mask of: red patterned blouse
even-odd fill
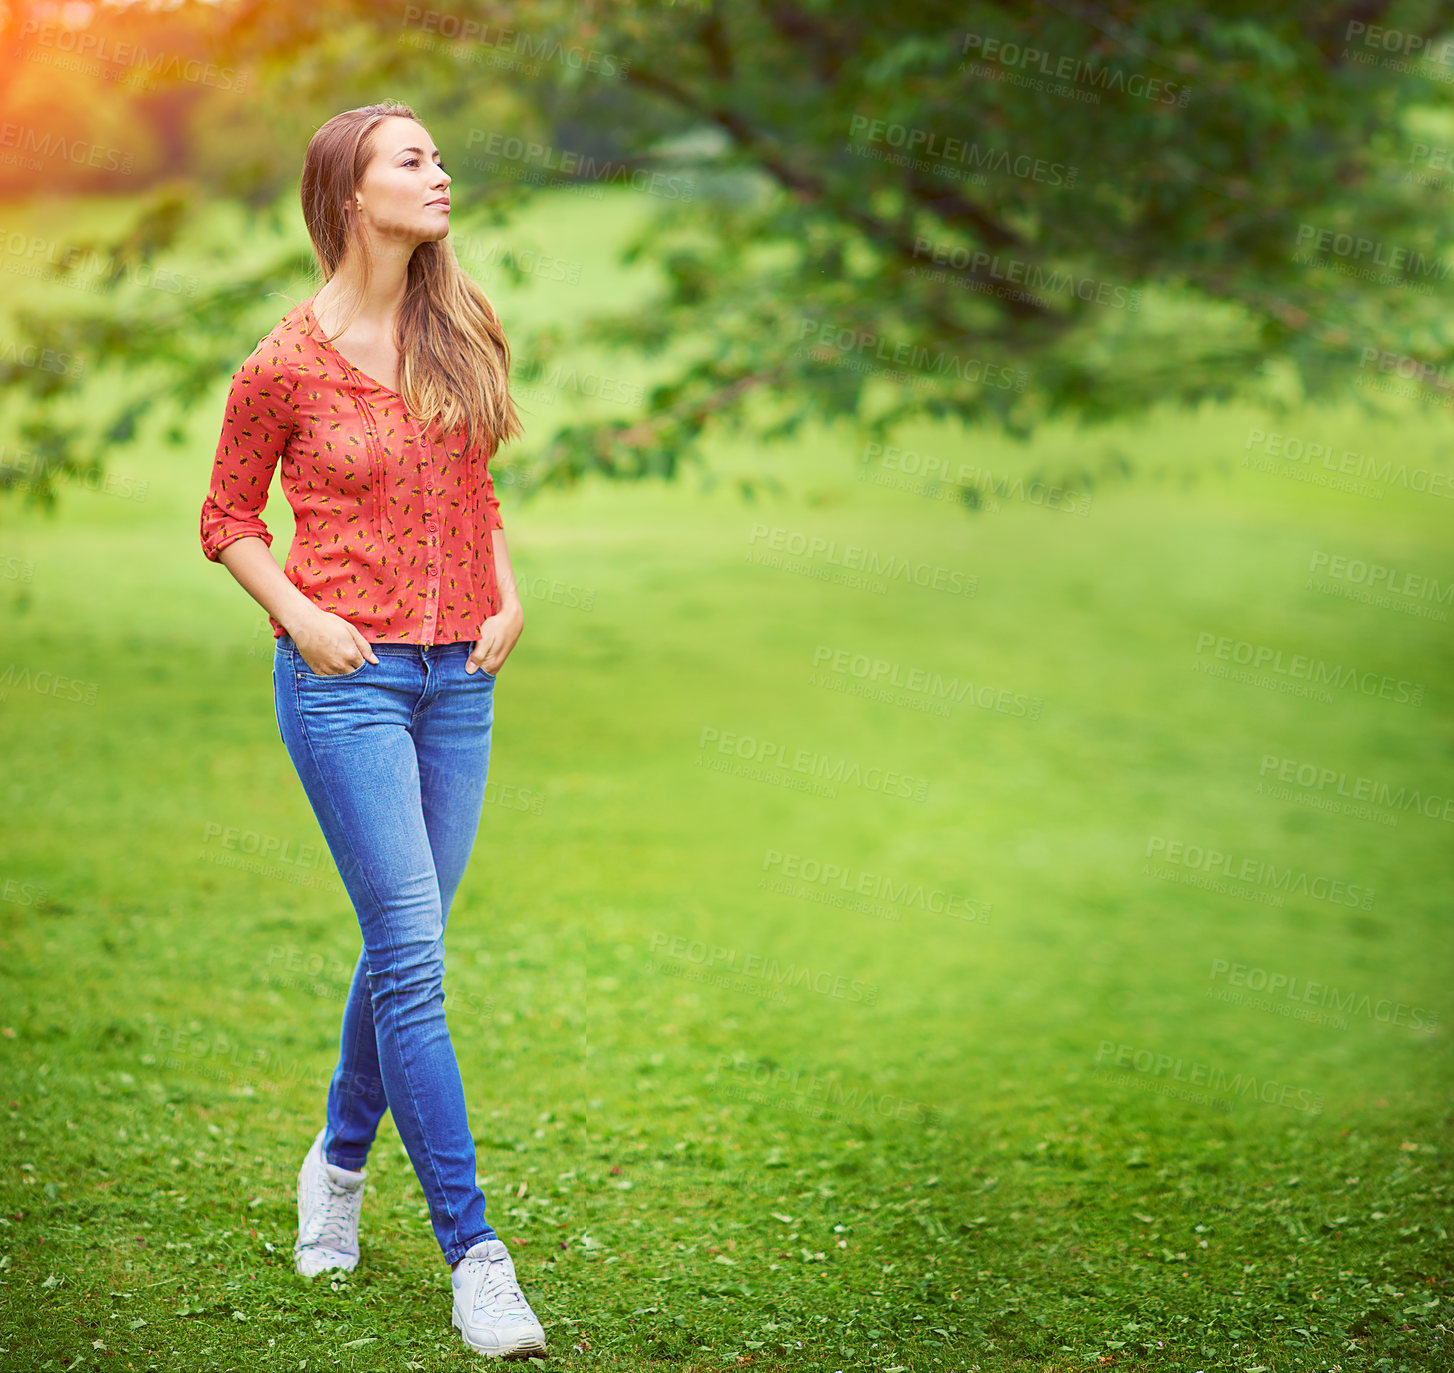
[[[465,426],[444,433],[437,421],[422,433],[399,395],[359,371],[323,338],[309,298],[289,311],[234,373],[200,522],[201,543],[209,560],[239,537],[256,535],[271,546],[272,536],[261,519],[274,469],[281,463],[281,487],[296,517],[295,535],[284,566],[285,575],[315,604],[348,620],[371,642],[438,643],[478,640],[482,620],[500,610],[491,531],[502,526],[486,452],[465,452]],[[270,614],[275,638],[285,630]]]

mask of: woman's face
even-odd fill
[[[374,130],[374,153],[354,194],[355,203],[361,202],[359,213],[365,226],[382,241],[397,243],[411,251],[419,242],[443,239],[449,232],[450,176],[444,171],[440,156],[423,126],[413,119],[389,117]]]

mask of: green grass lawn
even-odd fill
[[[1086,436],[1051,428],[1027,454],[990,439],[917,431],[903,445],[1007,473],[1063,469],[1115,449],[1136,471],[1075,510],[1049,509],[1018,489],[971,516],[897,468],[861,481],[856,440],[819,432],[779,456],[718,447],[724,470],[777,466],[787,495],[746,505],[727,486],[581,490],[502,504],[515,564],[527,581],[527,630],[500,677],[490,789],[478,843],[449,924],[446,993],[490,1207],[562,1370],[1430,1370],[1452,1367],[1449,1219],[1451,738],[1449,502],[1379,479],[1354,492],[1311,484],[1309,464],[1243,465],[1253,428],[1319,438],[1449,475],[1447,420],[1206,411]],[[449,1325],[449,1279],[390,1119],[370,1160],[360,1268],[348,1281],[306,1283],[291,1272],[296,1167],[319,1125],[359,932],[273,721],[267,622],[195,538],[216,423],[202,416],[187,455],[144,443],[115,457],[146,497],[68,489],[57,520],[0,508],[0,731],[6,793],[0,856],[0,1064],[5,1112],[0,1218],[4,1369],[441,1369],[474,1360]],[[1404,579],[1365,603],[1358,560]],[[277,492],[268,516],[280,554],[291,530]]]

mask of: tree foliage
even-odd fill
[[[255,98],[275,103],[297,146],[280,137],[271,174],[254,146],[234,150],[251,183],[233,168],[193,167],[194,182],[167,185],[127,235],[96,250],[117,269],[175,245],[203,188],[275,217],[296,207],[254,208],[322,118],[387,94],[413,100],[440,143],[479,144],[481,130],[510,132],[488,171],[456,173],[454,203],[501,224],[542,188],[593,181],[638,189],[653,211],[626,255],[657,267],[655,296],[514,342],[537,366],[589,344],[656,361],[641,413],[567,422],[529,447],[521,484],[673,474],[713,428],[735,429],[767,444],[814,420],[847,419],[878,441],[917,418],[996,424],[1022,437],[1053,415],[1101,422],[1164,401],[1349,396],[1350,369],[1413,358],[1433,385],[1450,349],[1445,302],[1453,135],[1454,43],[1438,4],[1224,5],[869,3],[864,0],[707,0],[702,4],[474,3],[447,10],[369,0],[250,0],[221,13],[215,41],[233,67],[256,67]],[[296,277],[300,258],[295,252],[219,279],[190,299],[99,299],[91,310],[25,312],[25,336],[146,378],[115,423],[65,428],[53,408],[68,382],[30,368],[0,368],[0,388],[21,398],[14,436],[46,457],[35,476],[90,462],[151,403],[196,404],[237,361],[235,341],[259,300]]]

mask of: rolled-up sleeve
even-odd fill
[[[257,536],[271,547],[272,536],[260,516],[266,506],[272,477],[295,426],[291,400],[298,376],[269,345],[262,345],[234,372],[213,464],[209,489],[201,507],[200,535],[205,557],[215,562],[224,548],[241,537]]]

